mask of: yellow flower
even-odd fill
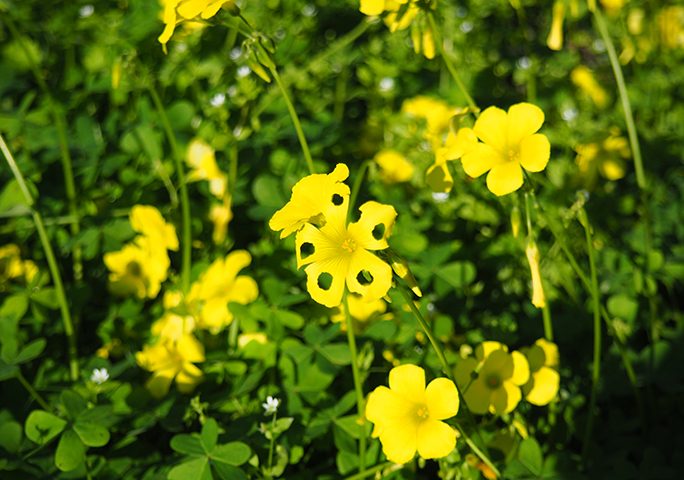
[[[394,150],[387,149],[379,152],[375,155],[374,160],[379,166],[381,170],[380,173],[382,180],[387,183],[393,183],[406,182],[411,180],[415,169],[413,165],[400,153]]]
[[[438,148],[435,154],[435,163],[429,167],[426,173],[426,182],[434,192],[450,192],[453,185],[453,179],[448,169],[447,162],[460,159],[468,152],[478,144],[478,139],[473,129],[465,127],[459,129],[457,133],[449,132],[447,136],[443,147]]]
[[[657,22],[658,30],[661,42],[664,47],[672,49],[679,48],[684,48],[684,6],[669,6],[662,9],[657,16]]]
[[[498,196],[506,195],[520,188],[523,183],[522,167],[531,172],[541,172],[546,166],[550,156],[550,143],[545,135],[537,133],[544,120],[544,114],[540,108],[527,102],[512,105],[507,112],[496,107],[490,107],[483,111],[472,128],[481,141],[462,156],[462,164],[465,171],[470,177],[476,178],[487,172],[487,186],[491,192]]]
[[[528,381],[530,373],[528,363],[524,355],[516,351],[509,353],[506,346],[498,342],[487,341],[476,347],[476,358],[471,357],[461,360],[457,366],[455,372],[456,380],[462,392],[469,409],[475,414],[483,414],[488,411],[494,414],[502,414],[512,412],[518,404],[522,397],[520,387]],[[472,377],[473,372],[477,373],[476,379]]]
[[[408,28],[419,13],[420,9],[416,0],[385,0],[385,11],[388,12],[384,19],[385,24],[387,25],[391,32],[399,31]],[[408,7],[403,6],[408,3]]]
[[[459,408],[459,398],[454,382],[445,378],[438,378],[431,381],[426,387],[424,370],[416,365],[407,364],[393,368],[389,375],[389,388],[382,386],[378,387],[369,395],[366,410],[366,418],[374,424],[373,437],[379,437],[385,454],[390,461],[403,464],[411,460],[417,451],[422,458],[429,459],[446,457],[456,446],[456,431],[443,421],[456,415]]]
[[[229,222],[232,220],[233,216],[231,205],[231,197],[226,197],[223,203],[215,204],[211,207],[209,214],[209,218],[213,223],[214,226],[212,235],[212,239],[215,244],[220,244],[225,241]]]
[[[227,175],[220,170],[216,161],[214,149],[201,140],[195,139],[190,144],[187,152],[186,161],[192,170],[189,174],[188,181],[208,180],[210,192],[217,198],[220,199],[224,198],[227,187]]]
[[[600,2],[609,14],[614,15],[618,13],[623,7],[626,0],[600,0]]]
[[[162,282],[166,280],[170,263],[166,249],[161,246],[148,237],[138,236],[133,242],[126,245],[119,251],[105,253],[103,259],[105,264],[110,271],[109,278],[110,289],[115,294],[124,296],[135,295],[139,298],[155,298],[159,292]]]
[[[9,281],[23,276],[26,282],[31,282],[37,273],[38,269],[35,263],[30,260],[26,260],[22,261],[20,254],[20,250],[18,246],[14,244],[9,244],[4,246],[0,247],[0,290],[4,290],[7,283]]]
[[[557,371],[559,363],[559,357],[557,345],[544,339],[538,339],[532,347],[520,349],[526,357],[530,367],[530,376],[529,381],[521,388],[527,401],[535,405],[540,406],[546,405],[552,401],[556,396],[559,389],[560,377]]]
[[[252,342],[256,342],[258,344],[263,345],[267,344],[268,338],[264,333],[258,332],[253,333],[246,333],[238,335],[237,343],[239,348],[242,349]]]
[[[610,181],[615,181],[624,177],[626,172],[625,161],[631,156],[631,152],[628,141],[625,137],[621,136],[618,129],[613,128],[610,132],[610,135],[600,143],[591,143],[582,145],[578,145],[575,149],[577,153],[576,162],[578,166],[580,173],[586,177],[586,182],[591,185],[596,181],[597,172]]]
[[[563,41],[563,22],[565,14],[565,0],[556,0],[553,6],[552,23],[550,31],[546,40],[548,48],[552,50],[558,51],[562,49]]]
[[[166,223],[160,212],[154,206],[136,205],[131,209],[130,216],[130,222],[133,230],[150,239],[152,243],[162,248],[175,251],[179,248],[178,240],[175,228],[172,224]]]
[[[208,329],[213,333],[217,333],[232,322],[233,316],[228,305],[229,301],[245,305],[253,301],[258,297],[258,286],[252,277],[237,274],[251,263],[251,255],[245,250],[236,250],[227,255],[224,259],[215,260],[191,287],[187,300],[189,307],[195,314],[198,328]]]
[[[371,16],[376,16],[382,14],[385,10],[385,0],[360,0],[360,12],[366,15]]]
[[[587,67],[583,65],[579,65],[573,69],[570,76],[572,83],[576,85],[581,90],[592,100],[597,107],[602,108],[606,106],[609,98],[607,93],[596,80],[591,70]]]
[[[303,178],[293,186],[290,201],[273,215],[269,222],[269,227],[275,231],[281,231],[280,238],[284,238],[296,232],[309,222],[320,222],[322,213],[327,210],[329,206],[342,204],[349,196],[349,187],[342,182],[349,176],[348,166],[339,163],[330,174],[313,174]]]
[[[332,205],[325,213],[325,225],[318,228],[309,223],[296,234],[296,252],[298,269],[306,264],[307,288],[312,298],[317,302],[331,308],[340,305],[346,286],[349,291],[363,295],[367,300],[378,299],[385,295],[391,286],[392,278],[392,268],[371,252],[388,248],[387,239],[391,232],[397,213],[393,207],[372,201],[367,202],[360,207],[361,215],[358,221],[347,225],[348,201],[345,200],[340,206]]]
[[[538,308],[545,308],[546,303],[539,263],[539,251],[535,241],[533,240],[528,242],[526,249],[526,256],[530,269],[532,281],[532,304]]]
[[[161,318],[154,322],[151,328],[152,334],[160,338],[164,341],[177,341],[184,336],[190,333],[195,329],[196,323],[194,317],[188,314],[181,315],[179,312],[183,303],[183,296],[181,292],[172,290],[166,290],[163,296],[163,306],[166,311]]]
[[[141,352],[136,353],[136,360],[139,366],[149,371],[153,372],[153,376],[146,382],[146,387],[154,397],[160,398],[167,394],[171,383],[175,379],[178,390],[182,393],[190,393],[202,379],[202,372],[194,363],[203,362],[205,358],[203,346],[193,335],[184,335],[176,342],[159,342],[153,345],[146,345]]]
[[[214,16],[224,4],[232,4],[233,0],[160,0],[164,8],[162,19],[165,24],[165,28],[158,38],[158,40],[166,53],[166,45],[172,36],[174,32],[176,25],[184,21],[196,19],[208,19]]]
[[[410,116],[425,120],[427,127],[425,136],[436,151],[441,145],[443,135],[448,131],[452,117],[458,114],[461,110],[442,101],[425,96],[417,96],[403,102],[401,112]]]
[[[349,294],[347,299],[350,315],[353,321],[361,323],[366,323],[381,316],[388,317],[383,315],[387,309],[386,302],[382,299],[374,299],[368,300],[357,294]],[[346,325],[345,306],[343,302],[337,307],[337,311],[330,317],[333,323],[341,323],[341,329],[346,331]]]

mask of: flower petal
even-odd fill
[[[478,139],[473,129],[466,127],[459,129],[457,133],[449,132],[445,142],[445,151],[443,154],[446,160],[457,160],[470,151],[474,146],[478,144]]]
[[[420,423],[418,430],[417,447],[419,455],[426,459],[440,458],[448,455],[456,447],[456,433],[454,429],[445,423],[437,420],[431,419]]]
[[[385,1],[383,0],[360,0],[360,12],[366,15],[371,16],[375,16],[379,15],[384,11]]]
[[[442,420],[455,416],[459,408],[459,398],[457,389],[453,382],[446,378],[437,378],[430,382],[426,389],[425,394],[428,411],[431,419]]]
[[[433,192],[450,192],[453,186],[453,179],[445,162],[436,162],[430,166],[426,172],[425,182]]]
[[[558,346],[554,343],[541,338],[536,341],[535,345],[543,349],[545,357],[544,365],[552,367],[557,367],[559,364],[559,357]]]
[[[148,379],[145,385],[148,390],[153,397],[158,398],[164,397],[168,393],[170,385],[173,379],[173,375],[169,375],[169,371],[162,371],[160,372],[156,372],[153,376]]]
[[[389,385],[391,390],[405,399],[411,402],[418,403],[423,403],[425,399],[425,372],[421,367],[411,364],[405,364],[394,368],[390,371],[389,378]]]
[[[187,363],[183,365],[183,370],[177,375],[175,380],[178,390],[182,393],[189,393],[193,391],[197,384],[199,384],[203,375],[201,370],[191,363]]]
[[[487,186],[491,192],[498,196],[506,195],[515,191],[521,187],[523,183],[523,173],[519,162],[513,161],[504,163],[493,166],[487,177]]]
[[[511,380],[514,384],[519,385],[524,385],[528,380],[530,375],[530,371],[527,359],[525,357],[523,354],[517,351],[513,351],[511,355],[513,362],[513,370]]]
[[[548,405],[557,395],[559,388],[560,377],[558,372],[548,367],[543,367],[531,377],[529,382],[523,387],[523,391],[528,402],[538,406]]]
[[[395,422],[402,422],[405,418],[411,416],[415,408],[414,404],[402,397],[385,386],[380,386],[370,393],[366,406],[365,415],[368,420],[377,425],[382,425]]]
[[[542,134],[534,134],[523,138],[520,144],[520,162],[525,169],[532,172],[541,172],[546,166],[550,157],[550,144],[547,137]]]
[[[368,201],[359,208],[361,215],[358,221],[349,225],[347,230],[350,237],[356,241],[359,248],[363,248],[369,250],[380,250],[388,248],[387,239],[391,233],[397,214],[396,210],[392,206],[383,204],[373,201]]]
[[[475,123],[473,129],[476,135],[486,144],[501,152],[505,152],[507,148],[508,117],[505,111],[499,108],[493,106],[484,110],[480,115]]]
[[[515,408],[521,399],[521,392],[519,387],[510,382],[504,382],[500,388],[498,388],[492,392],[491,399],[490,412],[497,414],[501,414],[508,413],[515,409]]]
[[[401,464],[408,462],[414,457],[417,448],[418,428],[418,423],[410,420],[402,423],[396,423],[383,425],[380,435],[380,440],[385,454],[389,461]]]
[[[456,381],[461,389],[462,390],[466,388],[471,382],[471,380],[474,381],[472,375],[479,363],[475,358],[471,357],[464,359],[460,360],[455,367],[454,374]]]
[[[349,269],[349,264],[342,259],[338,258],[333,258],[329,260],[317,262],[311,264],[306,267],[305,271],[307,275],[307,289],[313,300],[330,308],[336,307],[341,304],[345,283],[345,276]],[[324,273],[330,276],[330,284],[326,290],[319,285],[319,280],[324,281]]]
[[[499,342],[493,341],[484,341],[476,347],[475,353],[477,358],[481,361],[485,360],[493,351],[498,350],[502,350],[507,351],[507,346]]]
[[[540,129],[544,121],[544,112],[538,107],[529,103],[518,103],[510,107],[508,111],[508,146],[513,147],[519,145],[524,138],[534,134]]]
[[[360,294],[368,301],[380,298],[386,295],[391,286],[392,278],[392,269],[388,264],[367,250],[360,249],[354,253],[347,267],[346,276],[346,281],[349,291]],[[370,282],[367,282],[363,273],[365,270],[372,278]],[[360,283],[359,279],[363,279],[364,283]]]
[[[204,349],[203,345],[192,335],[186,335],[180,339],[177,344],[177,349],[181,357],[187,362],[202,362],[205,360]]]
[[[514,370],[514,363],[511,355],[504,350],[496,350],[487,356],[480,370],[480,377],[483,378],[494,376],[498,378],[502,381],[512,377]]]
[[[227,301],[245,304],[252,302],[258,297],[258,287],[256,282],[252,277],[241,275],[236,278],[230,291],[225,293]]]
[[[468,152],[464,154],[461,160],[463,168],[466,174],[472,178],[476,178],[505,161],[501,154],[491,146],[487,144],[480,143],[473,145]]]
[[[492,392],[489,388],[487,388],[482,378],[480,377],[472,382],[468,388],[463,390],[463,395],[469,410],[475,414],[484,414],[487,412],[490,405],[490,400]]]

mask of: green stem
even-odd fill
[[[599,294],[597,271],[595,260],[595,255],[592,236],[591,229],[585,209],[582,207],[579,211],[579,220],[585,230],[585,234],[590,267],[591,283],[591,293],[593,298],[594,336],[593,366],[592,371],[592,384],[588,415],[584,438],[582,454],[583,461],[586,462],[593,426],[595,408],[598,384],[600,380],[601,342],[600,293]]]
[[[40,213],[33,206],[35,202],[28,188],[24,177],[17,165],[14,158],[7,145],[2,135],[0,133],[0,147],[9,166],[21,190],[27,204],[31,209],[32,217],[42,245],[49,268],[58,299],[64,330],[67,337],[70,374],[71,381],[76,381],[79,376],[79,369],[75,335],[72,320],[61,277],[57,263],[46,231]]]
[[[277,411],[273,413],[271,425],[271,437],[269,445],[267,478],[272,478],[272,467],[273,457],[275,442],[275,430],[277,414]]]
[[[431,330],[427,322],[420,311],[414,303],[410,292],[401,284],[397,282],[397,286],[423,331],[428,338],[442,366],[443,373],[454,383],[459,395],[459,398],[464,399],[463,394],[455,380],[443,350]],[[485,453],[481,451],[469,437],[465,433],[460,425],[456,426],[461,433],[469,446],[478,457],[500,478],[500,473]],[[461,402],[469,422],[472,424],[479,437],[479,431],[473,415],[470,411],[465,402]]]
[[[80,233],[80,217],[78,212],[72,162],[67,138],[66,119],[59,103],[55,99],[43,76],[38,67],[38,63],[19,32],[11,18],[8,14],[4,19],[7,26],[29,62],[29,67],[39,87],[46,99],[53,118],[58,137],[59,147],[66,195],[69,212],[71,218],[70,229],[73,239]],[[72,255],[74,280],[80,282],[83,276],[82,251],[81,245],[77,242],[72,242]]]
[[[352,212],[353,212],[361,185],[364,179],[370,163],[369,161],[363,162],[356,175],[352,186],[348,211],[347,216],[347,224],[351,220]]]
[[[346,329],[348,343],[351,355],[351,362],[354,386],[356,395],[357,410],[359,418],[362,422],[362,432],[359,441],[359,474],[365,473],[366,436],[365,416],[364,397],[362,387],[362,382],[358,367],[358,355],[352,319],[349,309],[348,300],[348,292],[344,293],[343,304],[345,313]]]
[[[548,299],[546,305],[542,309],[543,321],[544,333],[545,339],[549,341],[549,342],[553,342],[554,337],[553,333],[553,329],[550,308],[548,304]]]
[[[274,65],[269,70],[275,80],[278,87],[286,104],[300,144],[310,175],[315,173],[313,162],[307,141],[302,128],[300,120],[288,93],[287,89]]]
[[[19,370],[15,376],[28,392],[41,407],[44,410],[49,412],[51,409],[47,402],[41,396],[26,379]]]
[[[386,469],[392,469],[392,472],[403,468],[403,465],[398,465],[391,462],[386,462],[375,466],[363,472],[345,478],[345,480],[362,480],[369,477],[373,476],[377,473],[382,471]]]
[[[445,50],[441,33],[434,18],[433,12],[428,12],[427,17],[440,55],[447,69],[451,75],[468,104],[474,112],[478,112],[479,108],[470,95],[465,85],[448,55]]]
[[[191,231],[190,204],[187,187],[183,164],[183,157],[180,150],[174,133],[162,102],[154,84],[153,80],[148,80],[148,90],[162,123],[168,141],[171,147],[173,157],[179,186],[182,220],[181,269],[181,288],[184,293],[188,293],[190,285],[191,261]]]

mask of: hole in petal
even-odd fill
[[[379,240],[383,238],[385,234],[385,225],[381,223],[377,225],[373,229],[372,233],[373,237],[377,240]]]
[[[315,252],[315,248],[313,244],[308,242],[306,242],[300,245],[300,255],[302,260],[304,260]]]
[[[319,287],[323,290],[329,290],[332,284],[332,282],[333,278],[331,274],[326,272],[322,272],[318,277],[317,282]]]
[[[140,264],[136,261],[130,261],[126,266],[126,271],[129,275],[133,276],[138,277],[142,276],[142,268]]]
[[[342,204],[344,199],[343,198],[341,195],[337,194],[333,194],[332,199],[332,203],[337,206],[341,205]]]
[[[363,270],[358,273],[356,280],[362,285],[368,285],[372,283],[374,279],[370,272],[366,270]]]

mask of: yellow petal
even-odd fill
[[[333,258],[332,260],[317,262],[311,264],[306,267],[305,271],[307,275],[307,289],[313,300],[329,308],[338,307],[341,303],[345,285],[345,276],[349,269],[348,263],[340,262],[338,258]],[[332,278],[329,287],[325,289],[318,283],[325,281],[325,273]]]
[[[520,103],[511,106],[508,111],[508,147],[512,148],[520,144],[523,139],[537,132],[543,123],[544,119],[544,112],[538,107],[529,103]]]
[[[492,392],[485,384],[481,377],[472,382],[468,388],[463,390],[463,395],[469,410],[475,414],[485,414],[489,409]]]
[[[444,378],[437,378],[430,382],[427,387],[425,393],[426,401],[429,413],[431,419],[440,420],[447,419],[457,414],[459,407],[459,399],[458,392],[455,385],[451,380]],[[421,453],[424,458],[434,458],[432,457],[426,457]]]
[[[176,383],[178,390],[182,393],[189,393],[193,391],[196,386],[202,380],[202,371],[198,368],[190,363],[185,363],[183,369],[176,377]]]
[[[353,255],[350,262],[347,266],[346,279],[346,283],[349,291],[360,294],[368,301],[380,298],[386,295],[392,284],[392,269],[388,264],[367,250],[359,249]],[[362,272],[367,272],[371,278],[370,282],[367,280]],[[342,270],[340,267],[340,274]]]
[[[408,420],[404,422],[384,425],[380,434],[380,440],[385,454],[389,461],[401,464],[408,462],[414,457],[417,448],[418,432],[418,424],[416,421]]]
[[[550,144],[547,137],[542,134],[535,134],[525,137],[520,144],[520,162],[525,169],[532,172],[541,172],[546,166],[550,157]]]
[[[420,423],[418,430],[417,449],[420,456],[426,459],[441,458],[447,456],[456,447],[456,433],[454,429],[445,423],[437,420],[431,419]]]
[[[475,351],[476,357],[481,361],[485,360],[493,351],[500,350],[507,351],[507,346],[499,342],[493,341],[485,341],[478,345]]]
[[[406,182],[412,179],[415,168],[402,154],[394,150],[382,150],[375,155],[374,160],[379,166],[381,170],[381,177],[386,183]]]
[[[487,177],[487,186],[491,192],[498,196],[502,196],[514,192],[522,186],[523,182],[523,173],[520,165],[516,160],[493,166]]]
[[[226,297],[229,302],[236,302],[242,304],[252,303],[258,296],[258,287],[256,282],[252,277],[241,275],[236,278],[231,290],[227,293]]]
[[[464,154],[461,160],[463,168],[466,174],[473,178],[477,178],[494,167],[506,161],[501,154],[491,146],[487,144],[479,143],[471,148],[468,152]]]
[[[548,404],[556,397],[559,389],[560,376],[556,371],[548,367],[543,367],[534,374],[528,383],[524,386],[523,390],[526,400],[534,405],[541,406]]]
[[[472,381],[474,381],[471,374],[474,372],[479,362],[474,358],[470,357],[465,359],[460,360],[457,364],[454,371],[454,375],[457,383],[462,390]]]
[[[223,5],[223,4],[227,3],[233,0],[218,0],[211,3],[205,8],[203,10],[201,16],[203,19],[207,19],[213,17]]]
[[[561,50],[563,43],[563,24],[565,9],[565,0],[556,0],[553,6],[552,21],[551,28],[546,40],[548,48],[557,51]]]
[[[209,0],[187,0],[178,5],[177,11],[182,18],[189,19],[197,17],[206,6]]]
[[[480,370],[480,377],[486,379],[491,376],[495,376],[500,381],[511,378],[514,372],[514,362],[511,354],[503,350],[494,350],[486,358]]]
[[[442,193],[450,192],[453,186],[453,179],[447,167],[446,163],[436,163],[431,166],[427,169],[425,181],[433,192],[444,192]]]
[[[501,387],[493,391],[491,395],[491,399],[490,412],[501,415],[513,411],[521,399],[521,392],[519,387],[510,382],[504,382]]]
[[[169,376],[166,372],[159,372],[161,373],[156,373],[151,377],[148,380],[145,385],[148,390],[153,397],[158,398],[164,397],[168,393],[170,385],[173,379],[173,376]]]
[[[349,234],[356,242],[358,247],[370,250],[380,250],[388,248],[387,238],[390,236],[397,214],[396,210],[392,206],[383,204],[373,201],[368,201],[359,208],[361,215],[358,221],[349,225],[347,230]]]
[[[360,12],[370,16],[376,16],[381,14],[384,10],[385,4],[385,0],[360,0]]]
[[[558,346],[554,343],[546,340],[542,338],[543,339],[538,339],[535,343],[535,345],[543,349],[545,357],[544,365],[556,368],[559,364],[559,355]]]
[[[473,129],[476,134],[482,141],[500,152],[506,152],[508,143],[507,137],[508,121],[506,112],[498,107],[489,107],[483,111],[475,123]]]
[[[424,56],[428,59],[432,59],[435,57],[436,49],[435,44],[435,40],[431,30],[426,28],[422,33],[422,51]]]
[[[413,414],[415,407],[413,403],[405,399],[385,386],[379,386],[368,397],[365,413],[366,418],[373,423],[380,425],[399,422]]]
[[[186,335],[178,341],[177,346],[178,354],[187,362],[203,362],[205,359],[204,352],[204,348],[200,342],[192,335]]]
[[[478,144],[478,139],[473,129],[465,127],[460,129],[459,129],[457,133],[449,132],[445,144],[446,152],[444,153],[446,160],[456,160],[460,158],[473,148],[474,146]]]
[[[530,374],[530,369],[527,360],[523,354],[517,351],[513,351],[511,354],[513,362],[513,370],[512,374],[510,378],[513,383],[517,385],[524,385],[528,381]]]
[[[425,398],[425,373],[422,368],[412,364],[405,364],[394,368],[390,371],[389,378],[389,385],[391,390],[405,399],[411,402],[418,403],[423,403]]]

